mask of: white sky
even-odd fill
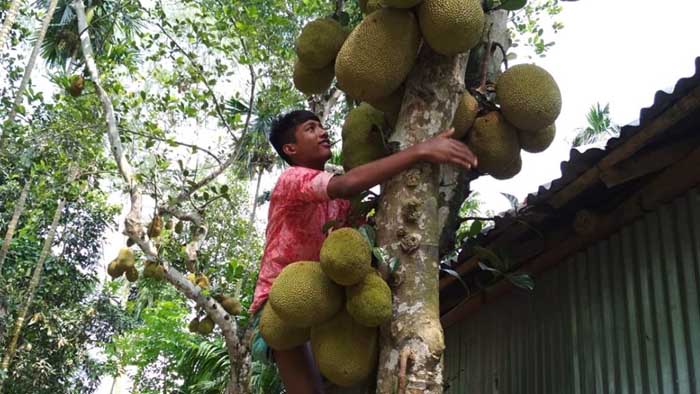
[[[508,181],[497,181],[489,177],[484,177],[472,183],[472,189],[479,192],[485,204],[484,209],[500,212],[509,208],[508,202],[498,192],[514,193],[521,201],[529,193],[560,176],[560,162],[568,160],[570,144],[576,128],[586,126],[585,114],[594,102],[610,103],[613,121],[621,126],[637,120],[641,108],[651,106],[656,90],[671,90],[679,78],[693,75],[695,57],[700,56],[700,25],[696,22],[700,11],[700,0],[671,0],[665,1],[639,0],[581,0],[573,3],[563,3],[564,11],[556,19],[564,22],[565,28],[552,38],[557,42],[544,59],[536,58],[534,62],[548,70],[558,82],[563,96],[562,112],[557,122],[558,134],[552,146],[546,152],[535,155],[524,153],[523,169],[519,175]],[[258,209],[258,229],[264,230],[267,213],[267,204]],[[274,184],[275,176],[264,177],[261,191],[270,190]],[[109,393],[112,379],[105,379],[97,393]],[[128,393],[127,384],[116,388],[115,393]],[[512,63],[531,62],[525,56]],[[116,254],[116,250],[104,250],[107,257]],[[251,201],[255,186],[254,180],[250,185]],[[121,240],[105,249],[117,248]]]

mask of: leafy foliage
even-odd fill
[[[611,121],[609,103],[602,107],[600,103],[595,103],[589,110],[586,116],[587,124],[585,128],[578,129],[577,134],[574,138],[572,145],[576,147],[605,140],[609,138],[618,136],[620,131],[620,127]]]

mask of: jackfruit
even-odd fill
[[[342,132],[343,145],[342,148],[342,160],[345,171],[378,159],[385,156],[387,153],[383,143],[382,130],[384,127],[384,114],[366,103],[362,103],[357,107],[351,110],[348,114],[343,125]]]
[[[471,128],[478,113],[479,107],[477,100],[467,91],[465,91],[460,99],[453,119],[452,126],[454,130],[453,138],[458,139],[462,139],[467,133],[470,128]]]
[[[518,132],[520,145],[523,150],[532,153],[538,153],[547,149],[551,144],[555,138],[556,130],[555,124],[553,124],[537,131],[531,132],[519,130]]]
[[[239,315],[242,310],[242,306],[238,300],[224,295],[220,297],[219,301],[226,312],[232,315]]]
[[[343,310],[331,320],[321,325],[312,327],[311,332],[311,345],[314,357],[321,373],[334,384],[345,387],[354,386],[367,380],[375,369],[378,361],[378,329],[366,327],[353,320],[347,311]]]
[[[405,85],[401,85],[399,88],[386,97],[375,100],[369,103],[373,107],[383,112],[387,123],[392,129],[396,125],[405,93]]]
[[[193,333],[197,333],[199,330],[199,321],[196,316],[189,322],[188,326],[188,330]]]
[[[260,334],[268,345],[275,350],[288,350],[301,345],[309,341],[310,337],[310,328],[301,328],[292,326],[285,322],[275,311],[270,305],[265,305],[261,313],[259,325]]]
[[[159,215],[155,215],[150,224],[147,233],[150,239],[156,238],[160,235],[162,230],[163,224],[161,217]]]
[[[124,273],[124,269],[118,264],[117,260],[113,260],[113,261],[109,263],[108,268],[107,270],[109,275],[114,279],[118,278],[120,276]]]
[[[326,91],[331,85],[334,75],[334,69],[332,64],[324,68],[316,70],[310,68],[304,64],[301,60],[297,60],[294,67],[293,80],[295,87],[300,91],[306,95],[320,94]]]
[[[138,280],[139,276],[139,274],[135,267],[130,267],[125,270],[125,275],[126,277],[129,282],[134,282]]]
[[[135,267],[135,260],[134,255],[132,250],[128,248],[121,248],[118,254],[117,259],[117,264],[121,269],[125,271],[129,268]]]
[[[152,278],[156,280],[160,280],[164,279],[165,271],[164,267],[152,261],[146,261],[143,271],[143,276],[145,277]]]
[[[346,38],[348,33],[338,21],[330,18],[322,18],[308,23],[303,29],[295,44],[296,53],[303,64],[312,69],[320,69],[325,67],[332,63]]]
[[[411,8],[419,4],[419,3],[424,0],[380,0],[381,4],[387,7],[398,8]]]
[[[382,8],[382,6],[380,2],[380,0],[359,0],[359,5],[362,12],[362,13],[366,15],[371,13],[381,8]]]
[[[392,315],[392,295],[391,290],[388,285],[377,272],[371,272],[365,276],[363,280],[357,284],[346,288],[346,309],[356,322],[368,327],[376,327],[391,319]]]
[[[490,173],[492,177],[499,180],[503,180],[512,178],[520,172],[522,168],[522,159],[519,153],[516,158],[510,163],[508,165],[493,169]]]
[[[496,98],[500,105],[501,111],[506,120],[519,129],[525,131],[538,131],[554,123],[561,110],[561,94],[557,83],[547,71],[533,64],[522,64],[511,67],[498,77],[496,87]]]
[[[320,264],[323,272],[335,282],[343,286],[350,286],[358,283],[371,271],[371,249],[369,244],[365,238],[356,230],[352,228],[343,228],[334,231],[327,237],[322,246],[320,252]]]
[[[339,87],[351,97],[363,101],[370,101],[389,96],[393,92],[402,84],[415,63],[420,42],[420,35],[417,22],[412,12],[406,10],[383,8],[368,15],[349,35],[338,54],[335,64],[335,72]]]
[[[500,174],[512,164],[519,155],[520,149],[516,129],[505,121],[499,112],[491,112],[476,119],[472,127],[467,144],[476,156],[478,161],[478,167],[481,172],[492,174]]]
[[[84,82],[85,82],[83,77],[79,75],[73,75],[75,76],[71,77],[70,84],[68,88],[68,91],[71,96],[76,97],[80,96],[84,88]]]
[[[298,327],[308,327],[322,323],[333,317],[343,306],[344,298],[344,290],[324,274],[319,263],[311,261],[299,261],[285,267],[274,281],[269,294],[269,300],[276,313],[289,324]]]
[[[195,284],[198,286],[203,289],[207,289],[211,286],[209,280],[206,275],[202,274],[198,274],[195,278]]]
[[[207,316],[199,322],[197,326],[199,334],[206,335],[210,334],[213,331],[215,324],[211,317]]]
[[[449,56],[465,52],[476,46],[480,42],[484,26],[485,18],[480,0],[424,0],[418,8],[418,17],[421,31],[428,45],[438,53]]]

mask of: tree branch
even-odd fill
[[[151,138],[158,141],[169,143],[174,143],[177,145],[186,147],[193,148],[200,150],[207,154],[216,160],[219,165],[222,164],[221,160],[214,154],[208,150],[199,146],[185,143],[174,140],[170,140],[163,138],[150,135],[134,131],[124,129],[124,132],[131,134],[138,135],[147,138]]]

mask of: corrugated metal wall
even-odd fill
[[[450,394],[465,393],[472,394],[659,393],[698,394],[700,388],[700,191],[695,191],[649,214],[612,236],[538,277],[535,292],[514,292],[481,308],[477,313],[446,330],[445,371]]]

